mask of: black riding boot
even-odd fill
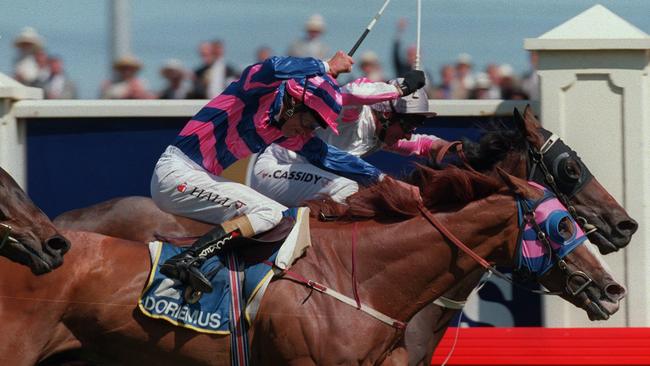
[[[238,230],[226,233],[222,227],[218,226],[200,238],[188,249],[166,260],[161,266],[160,272],[170,278],[176,279],[198,291],[205,293],[209,293],[213,291],[211,283],[199,269],[206,260],[218,254],[228,247],[231,239],[240,235]]]

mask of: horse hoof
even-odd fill
[[[185,301],[189,304],[194,304],[199,301],[202,295],[202,292],[194,289],[191,287],[186,287],[184,291],[184,297]]]

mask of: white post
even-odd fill
[[[11,109],[14,102],[23,99],[43,99],[43,90],[36,88],[26,87],[5,75],[0,72],[0,166],[11,175],[22,188],[26,190],[26,126],[11,115]]]
[[[125,55],[131,54],[131,46],[130,7],[129,0],[111,0],[110,36],[110,55],[111,59],[109,63],[110,65],[116,59]]]
[[[591,323],[582,311],[560,299],[545,297],[543,308],[545,325],[565,327],[586,326],[590,327],[599,326],[607,327],[624,326],[647,327],[650,323],[650,248],[647,242],[650,237],[650,169],[650,76],[650,37],[601,5],[597,5],[535,39],[525,39],[525,48],[539,53],[538,69],[541,91],[541,115],[543,124],[559,135],[578,152],[600,182],[641,226],[626,249],[604,258],[611,267],[617,280],[622,281],[628,289],[628,294],[618,313],[606,322]]]

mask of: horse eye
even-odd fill
[[[570,240],[573,236],[575,231],[575,227],[572,220],[567,216],[567,217],[562,218],[558,224],[558,232],[564,241]]]
[[[575,159],[571,158],[567,158],[563,163],[563,170],[565,174],[569,179],[577,181],[580,177],[581,173],[581,168],[579,164]]]

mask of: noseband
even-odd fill
[[[528,160],[528,180],[539,182],[543,180],[567,209],[570,214],[584,230],[586,235],[594,232],[598,229],[593,225],[588,223],[587,219],[578,215],[575,207],[569,202],[593,177],[589,170],[579,157],[576,152],[572,150],[556,135],[544,129],[539,129],[545,140],[540,149],[537,148],[528,143],[528,152],[531,159]],[[576,179],[570,178],[562,169],[565,162],[568,158],[572,158],[580,166],[580,176]]]

